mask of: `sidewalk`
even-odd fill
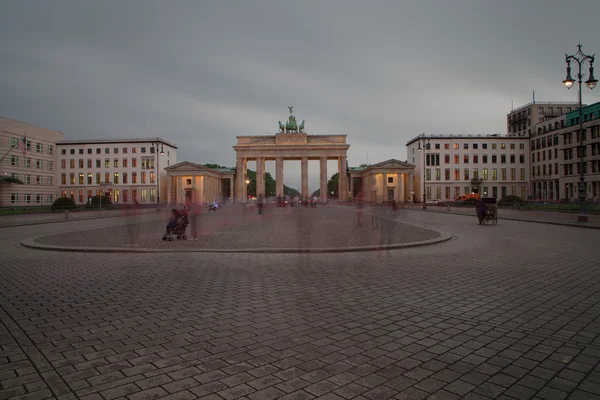
[[[577,223],[577,212],[530,211],[522,211],[505,208],[498,208],[498,219],[501,224],[502,219],[509,220],[550,224],[595,229],[600,229],[600,215],[588,215],[588,223]],[[476,219],[475,208],[450,208],[438,206],[429,206],[426,210],[416,207],[407,207],[404,209],[419,211],[437,213],[446,213],[469,216]]]

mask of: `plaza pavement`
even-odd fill
[[[397,219],[424,228],[451,232],[455,239],[438,245],[387,251],[328,254],[175,253],[107,254],[66,253],[25,249],[18,244],[27,237],[116,225],[122,220],[108,219],[0,229],[0,321],[0,399],[142,399],[159,398],[182,399],[424,399],[529,399],[600,399],[600,286],[598,237],[593,230],[510,221],[491,227],[477,225],[475,218],[446,214],[401,210]]]

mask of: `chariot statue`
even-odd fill
[[[280,121],[278,121],[279,125],[279,133],[304,133],[304,119],[298,127],[296,118],[293,114],[293,106],[288,106],[290,114],[287,121],[286,120],[285,125]]]

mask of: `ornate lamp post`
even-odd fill
[[[425,162],[426,154],[424,151],[423,156],[423,201],[422,208],[425,209],[427,208],[426,199],[427,198],[426,193],[426,188],[425,184],[426,178],[426,173]],[[430,139],[426,139],[425,137],[425,133],[424,132],[419,140],[418,147],[417,151],[421,152],[422,150],[421,141],[423,144],[423,148],[425,151],[429,151],[431,147],[430,143]]]
[[[580,158],[578,195],[579,199],[579,213],[577,219],[578,222],[588,222],[587,207],[586,208],[587,186],[585,180],[585,176],[584,169],[585,165],[584,160],[584,150],[585,150],[583,130],[582,92],[581,89],[583,76],[581,72],[582,65],[587,61],[589,65],[589,79],[585,82],[589,89],[594,89],[598,82],[593,75],[593,64],[595,55],[587,55],[583,53],[581,49],[582,45],[578,44],[578,52],[573,55],[565,55],[567,66],[567,75],[563,83],[568,90],[574,85],[575,81],[571,76],[571,62],[575,62],[579,68],[576,76],[579,87],[579,138],[580,144],[578,145]]]
[[[157,204],[160,204],[160,174],[159,163],[160,159],[159,154],[159,144],[160,146],[160,156],[164,155],[163,145],[157,136],[157,140],[154,142],[152,142],[152,146],[155,147],[156,165],[156,171],[157,193]]]

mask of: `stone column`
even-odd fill
[[[320,196],[323,203],[326,202],[328,197],[327,188],[328,177],[327,176],[327,157],[321,155],[320,160]]]
[[[262,157],[256,159],[256,163],[257,167],[256,171],[257,181],[257,191],[256,195],[262,194],[264,198],[266,196],[265,189],[265,159]]]
[[[301,194],[303,198],[308,198],[309,194],[308,191],[308,158],[306,157],[302,157],[301,162]]]
[[[178,176],[177,179],[177,185],[176,200],[175,204],[180,204],[181,200],[182,202],[182,197],[181,192],[183,189],[182,176]]]
[[[349,190],[350,200],[352,201],[354,197],[354,178],[351,176],[349,176]]]
[[[276,160],[276,196],[284,196],[284,186],[283,182],[284,176],[284,169],[283,171],[284,163],[284,158],[282,157],[277,157]]]
[[[234,194],[234,179],[230,177],[229,180],[230,186],[229,184],[230,189],[229,196],[233,201],[235,199]]]
[[[238,157],[236,163],[235,187],[235,196],[236,194],[235,201],[238,202],[242,202],[243,200],[242,194],[243,188],[243,182],[245,173],[244,168],[244,163],[242,157]]]

